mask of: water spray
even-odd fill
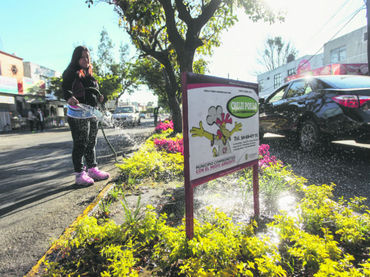
[[[108,112],[104,109],[101,111],[97,108],[95,108],[91,106],[83,104],[76,105],[86,111],[90,112],[96,117],[100,124],[100,128],[102,132],[103,136],[111,150],[114,155],[115,160],[118,164],[117,155],[117,153],[111,144],[106,136],[103,126],[103,124],[105,124],[109,126],[111,126],[110,120],[110,116]]]
[[[68,105],[68,108],[67,115],[74,118],[84,119],[94,117],[99,121],[101,131],[102,131],[103,136],[111,150],[114,155],[115,160],[118,164],[117,155],[117,153],[111,144],[106,136],[103,126],[103,124],[110,126],[112,126],[111,122],[110,121],[110,113],[102,106],[104,105],[100,105],[100,109],[96,107],[93,107],[89,105],[83,104],[80,103],[75,106]],[[93,90],[97,92],[99,96],[101,94],[100,93],[97,89],[93,88],[86,88],[86,90]]]

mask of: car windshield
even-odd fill
[[[370,77],[364,76],[331,76],[328,78],[321,78],[322,81],[326,83],[330,86],[337,89],[361,88],[370,88]]]
[[[133,113],[133,107],[117,107],[115,111],[113,112],[116,113]]]

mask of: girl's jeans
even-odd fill
[[[74,167],[75,172],[82,172],[84,166],[83,159],[84,157],[86,162],[87,168],[97,167],[95,147],[97,140],[98,126],[98,122],[96,118],[79,119],[68,117],[68,123],[70,127],[72,135],[73,141],[72,159]]]

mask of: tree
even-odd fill
[[[59,99],[64,99],[64,97],[62,87],[62,77],[52,77],[48,80],[50,81],[50,85],[49,88],[48,93],[50,93],[54,92],[54,96],[55,96]]]
[[[103,27],[103,29],[100,34],[100,41],[98,47],[98,52],[97,56],[98,58],[96,62],[98,66],[97,71],[102,75],[108,74],[111,70],[110,69],[111,65],[114,64],[114,60],[112,50],[114,47],[114,45],[108,34],[108,33]]]
[[[259,56],[261,56],[257,60],[260,64],[264,66],[267,71],[272,70],[294,59],[298,52],[289,42],[284,42],[282,38],[278,36],[273,38],[271,37],[267,38],[265,43],[264,50]]]
[[[166,95],[167,97],[165,86],[166,88],[165,80],[163,77],[163,70],[159,62],[153,58],[149,57],[144,57],[137,60],[134,66],[133,71],[135,75],[139,78],[142,84],[144,84],[150,88],[154,94],[158,96],[158,105],[163,106],[167,106]]]
[[[128,46],[121,44],[119,50],[120,55],[119,58],[119,62],[115,62],[112,51],[114,46],[107,32],[104,28],[100,35],[100,42],[98,46],[98,53],[97,60],[93,61],[94,75],[98,82],[100,91],[105,97],[105,102],[109,99],[114,99],[117,107],[119,99],[124,93],[132,93],[135,88],[137,88],[138,83],[135,74],[131,74],[131,70],[132,64],[127,61]]]
[[[276,18],[269,10],[264,8],[262,1],[250,0],[212,0],[194,1],[176,0],[172,1],[166,0],[157,0],[153,1],[145,0],[101,0],[108,3],[113,4],[134,44],[144,55],[153,57],[160,63],[164,70],[164,77],[167,99],[172,115],[174,126],[174,132],[182,132],[182,124],[181,111],[176,95],[181,92],[179,79],[175,72],[193,72],[193,63],[196,52],[206,54],[210,54],[213,46],[219,46],[221,32],[236,23],[236,7],[242,7],[253,21],[262,20],[273,22]],[[89,5],[93,4],[94,0],[85,0]]]

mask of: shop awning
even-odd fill
[[[45,103],[45,97],[41,96],[31,95],[25,95],[24,98],[25,102],[31,104],[41,104]]]

